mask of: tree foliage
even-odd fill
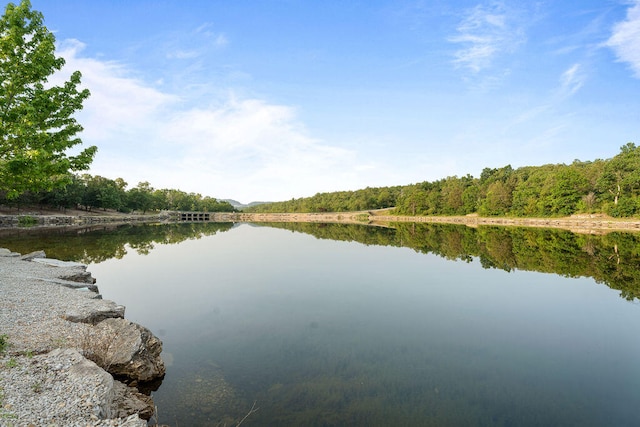
[[[250,212],[315,212],[330,211],[334,212],[366,210],[395,207],[394,213],[404,215],[466,215],[474,213],[485,216],[554,217],[583,213],[587,214],[604,213],[616,217],[624,217],[640,214],[640,148],[630,143],[621,147],[621,153],[611,159],[585,162],[576,160],[571,164],[552,164],[540,166],[530,166],[514,169],[510,165],[500,168],[484,168],[479,178],[468,175],[463,177],[451,176],[440,180],[395,187],[370,188],[349,192],[323,193],[307,198],[256,206],[244,210]]]
[[[89,90],[79,88],[81,75],[79,71],[74,72],[68,81],[60,86],[49,85],[49,78],[63,67],[65,60],[55,56],[55,37],[44,25],[44,18],[40,12],[32,10],[30,0],[22,0],[19,5],[9,3],[0,19],[0,126],[0,191],[5,192],[7,197],[14,198],[27,191],[34,192],[62,187],[69,183],[69,171],[87,170],[97,150],[95,146],[87,148],[74,156],[67,156],[66,151],[82,142],[76,135],[83,129],[73,115],[80,109],[89,95]]]
[[[183,191],[174,189],[154,189],[149,182],[141,182],[135,187],[127,189],[128,185],[121,177],[114,180],[97,175],[84,174],[82,175],[69,175],[66,180],[70,183],[63,187],[46,191],[22,193],[18,198],[9,199],[0,197],[0,204],[14,205],[18,207],[22,205],[35,205],[46,206],[62,210],[70,208],[83,209],[87,211],[100,210],[111,210],[128,213],[129,212],[143,213],[165,210],[213,212],[231,212],[235,211],[232,205],[228,202],[195,193],[187,193]]]
[[[397,187],[392,187],[370,188],[354,191],[346,191],[327,193],[319,193],[312,197],[306,198],[292,199],[289,201],[270,203],[258,205],[244,210],[248,212],[339,212],[356,211],[394,207],[402,187]]]

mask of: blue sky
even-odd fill
[[[84,127],[83,143],[100,147],[90,172],[112,178],[122,177],[132,186],[148,180],[154,188],[176,188],[219,198],[233,198],[240,201],[285,200],[322,192],[406,184],[468,174],[478,176],[484,167],[539,165],[613,157],[626,142],[640,143],[640,0],[520,1],[413,0],[321,1],[287,0],[189,1],[167,0],[32,0],[33,8],[44,13],[46,26],[57,35],[58,53],[67,60],[67,68],[52,80],[60,81],[73,70],[80,70],[92,95],[78,117]]]

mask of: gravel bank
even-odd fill
[[[77,323],[77,319],[91,319],[99,321],[101,317],[118,317],[125,308],[100,298],[92,279],[83,265],[43,259],[43,252],[24,257],[0,248],[0,337],[9,344],[0,357],[0,426],[147,426],[146,422],[130,409],[126,414],[118,404],[130,392],[130,388],[117,381],[108,373],[82,355],[91,324]]]

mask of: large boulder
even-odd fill
[[[77,323],[85,323],[95,325],[109,318],[124,318],[125,307],[108,300],[96,299],[87,299],[86,304],[77,304],[68,308],[61,316],[62,319]]]
[[[149,382],[163,377],[166,371],[164,363],[160,356],[162,349],[162,342],[146,328],[123,318],[109,318],[98,323],[93,329],[85,347],[85,355],[116,377],[120,377],[130,382]]]
[[[136,388],[128,386],[114,379],[112,399],[111,403],[112,407],[112,418],[125,418],[133,414],[137,414],[141,419],[148,420],[155,414],[155,406],[151,397],[139,392]]]
[[[52,360],[64,356],[77,354],[75,363],[68,369],[68,379],[71,383],[86,382],[93,377],[95,385],[99,385],[97,389],[96,398],[88,402],[93,408],[94,415],[100,419],[126,418],[136,413],[140,418],[148,420],[153,415],[154,409],[153,402],[150,397],[140,393],[135,389],[113,379],[111,375],[91,361],[81,356],[74,349],[57,349],[48,354]]]

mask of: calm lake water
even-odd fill
[[[161,423],[183,426],[235,425],[253,406],[260,408],[245,420],[242,426],[637,426],[640,422],[640,339],[640,310],[632,279],[640,276],[637,236],[621,234],[604,237],[575,236],[567,232],[540,230],[468,229],[464,227],[408,226],[398,230],[360,226],[274,225],[223,225],[190,226],[191,234],[175,227],[150,241],[134,236],[144,234],[136,227],[94,234],[93,244],[117,241],[116,249],[66,256],[86,259],[104,297],[127,306],[126,317],[148,327],[163,340],[168,375],[154,397]],[[55,247],[88,246],[91,233],[8,239],[0,237],[0,245],[24,251],[24,244]]]

